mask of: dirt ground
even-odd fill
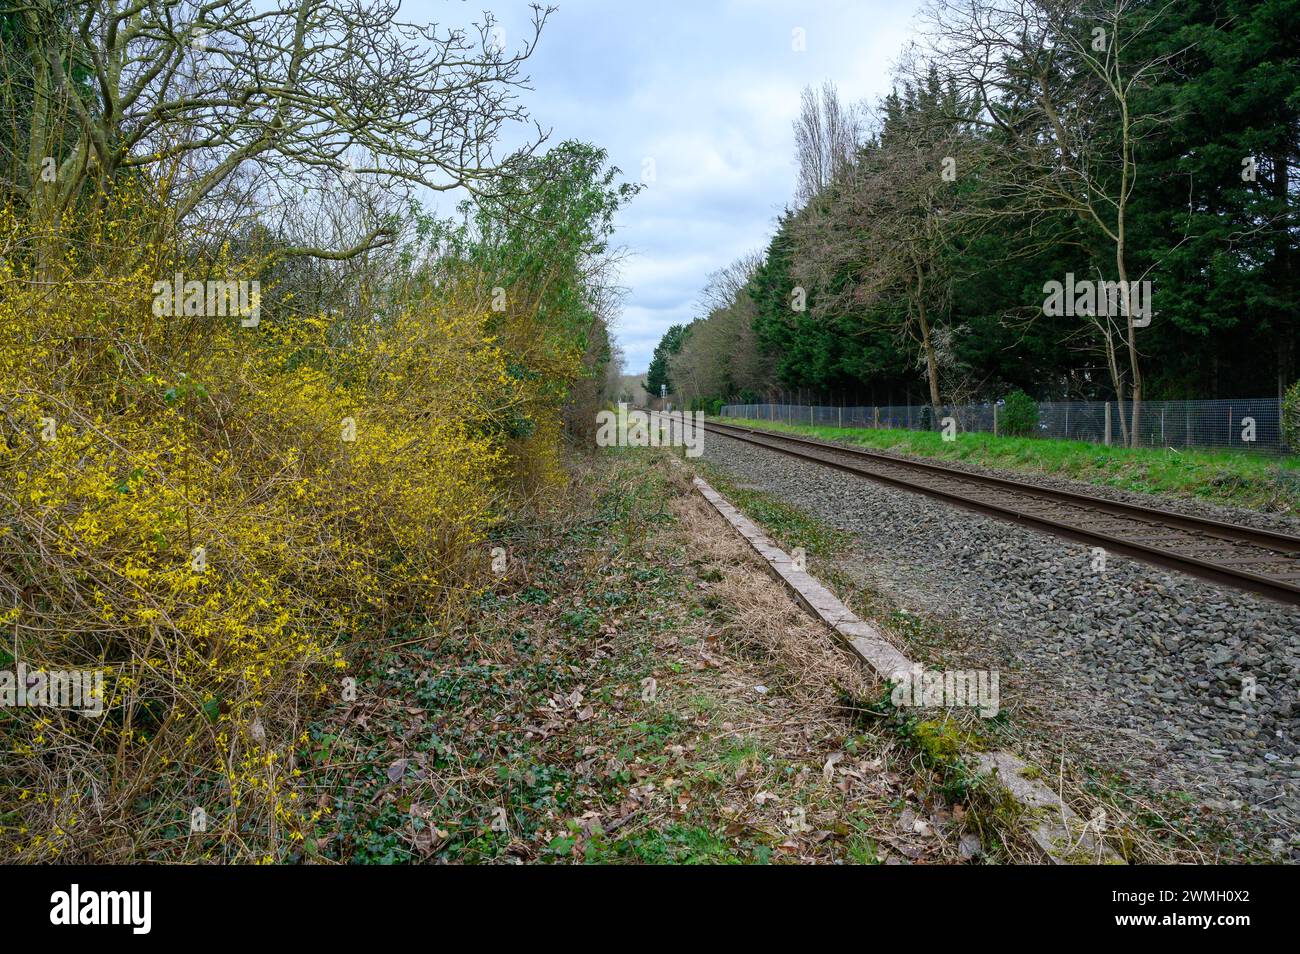
[[[306,862],[955,863],[983,860],[976,813],[963,808],[895,729],[866,704],[882,692],[787,595],[728,526],[655,451],[623,451],[578,464],[572,485],[530,519],[499,528],[506,572],[461,621],[395,634],[366,651],[356,668],[357,698],[332,709],[313,725],[305,775],[323,818],[298,857]]]

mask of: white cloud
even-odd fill
[[[792,197],[795,179],[792,124],[803,87],[832,79],[847,100],[877,99],[889,90],[891,67],[908,41],[918,0],[841,0],[810,5],[799,0],[738,0],[713,5],[695,0],[662,0],[652,6],[605,0],[562,0],[527,68],[535,91],[521,96],[537,121],[554,130],[553,141],[578,137],[605,148],[628,180],[640,179],[643,158],[654,157],[657,179],[622,213],[616,240],[632,253],[621,272],[630,297],[616,331],[631,371],[642,371],[666,327],[693,318],[693,305],[708,274],[750,250],[767,246],[776,214]],[[518,1],[508,8],[492,3],[509,36],[522,37],[528,5]],[[406,4],[404,14],[414,21],[446,19],[446,7],[423,0]],[[791,30],[798,25],[806,31],[807,51],[791,50]]]

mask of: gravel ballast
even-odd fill
[[[895,602],[961,631],[959,645],[920,647],[953,667],[1003,669],[1002,707],[1042,726],[1045,720],[1085,759],[1158,791],[1188,793],[1223,816],[1225,824],[1253,840],[1266,836],[1271,850],[1283,853],[1300,847],[1300,753],[1296,732],[1300,714],[1300,610],[1112,555],[1098,571],[1091,548],[712,433],[706,438],[704,459],[725,469],[744,484],[773,494],[855,537],[854,552],[839,569]]]

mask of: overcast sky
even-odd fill
[[[792,127],[803,87],[833,80],[846,100],[876,99],[888,91],[890,70],[911,34],[917,0],[657,0],[560,0],[527,67],[535,90],[521,97],[555,142],[574,137],[604,147],[629,181],[640,180],[647,160],[653,160],[654,178],[621,216],[616,241],[630,251],[621,276],[630,293],[614,332],[626,352],[628,373],[645,371],[653,348],[668,326],[696,317],[694,305],[708,273],[769,241],[776,217],[792,198],[796,176]],[[476,3],[407,0],[403,19],[463,23],[476,18],[481,6],[490,7],[503,25],[507,49],[516,46],[528,22],[528,4],[517,0],[486,0]],[[795,29],[803,30],[805,50],[794,50]]]

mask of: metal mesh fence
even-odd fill
[[[1186,401],[1144,401],[1139,410],[1137,431],[1141,447],[1225,449],[1269,453],[1286,453],[1281,431],[1280,402],[1275,398]],[[807,425],[925,430],[938,430],[944,417],[953,417],[958,432],[1004,433],[1005,418],[1001,402],[942,407],[936,416],[928,405],[894,406],[821,406],[778,404],[723,405],[721,416]],[[1131,426],[1132,406],[1115,402],[1039,402],[1036,436],[1124,446],[1126,427]]]

